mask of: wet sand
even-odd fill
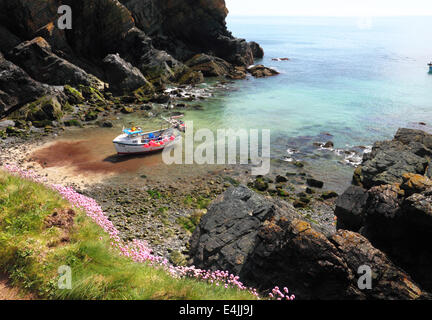
[[[94,184],[101,183],[117,183],[121,184],[138,183],[164,182],[168,184],[178,184],[225,170],[225,166],[205,165],[166,165],[162,160],[162,152],[130,156],[118,156],[112,141],[119,133],[119,128],[86,128],[69,130],[57,137],[51,137],[37,143],[31,142],[7,150],[8,155],[2,153],[3,163],[18,163],[21,167],[33,170],[40,175],[45,176],[48,182],[72,186],[84,189]]]

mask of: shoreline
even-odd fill
[[[118,172],[115,162],[102,165],[114,166],[115,170],[111,172],[77,171],[77,165],[70,162],[45,167],[36,161],[34,155],[53,146],[62,146],[73,141],[67,135],[71,133],[67,130],[61,134],[45,136],[41,139],[11,143],[6,145],[0,145],[3,149],[0,158],[0,165],[14,164],[26,170],[31,170],[43,177],[51,184],[58,184],[74,188],[77,192],[95,199],[102,207],[119,230],[122,238],[128,240],[135,238],[147,241],[155,253],[181,265],[187,264],[189,240],[200,219],[207,211],[208,205],[231,186],[246,185],[268,197],[277,197],[284,201],[298,204],[298,209],[306,219],[329,230],[334,230],[334,196],[325,200],[321,198],[321,194],[327,192],[318,188],[308,187],[306,181],[310,175],[293,165],[288,175],[287,169],[272,173],[263,179],[252,177],[248,166],[236,165],[225,166],[197,165],[176,167],[163,165],[158,154],[151,157],[130,158],[119,164],[121,169],[131,164],[132,170],[128,172]],[[109,129],[87,128],[89,132]],[[153,168],[145,166],[149,161],[153,163]],[[87,144],[93,145],[91,138]],[[84,158],[84,162],[93,160]],[[261,183],[268,186],[263,189]],[[81,141],[86,141],[84,136]]]

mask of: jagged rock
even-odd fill
[[[142,72],[150,82],[162,81],[163,82],[173,82],[182,74],[186,71],[186,66],[182,63],[174,58],[164,51],[153,49],[151,49],[140,57],[139,61],[137,61],[137,66]]]
[[[84,98],[80,91],[74,88],[69,85],[65,85],[64,87],[64,91],[66,95],[69,102],[74,104],[78,104],[83,103],[85,99]]]
[[[420,156],[428,156],[432,155],[432,135],[421,130],[417,130],[404,128],[400,128],[395,135],[394,140],[399,141],[407,145],[412,146],[414,153]]]
[[[33,101],[46,94],[54,91],[54,90],[30,78],[26,72],[11,62],[5,59],[0,52],[0,118],[5,115],[5,114],[14,110],[29,102]]]
[[[356,187],[351,187],[337,200],[335,213],[338,217],[338,228],[343,228],[360,231],[375,247],[383,251],[399,266],[409,273],[411,277],[426,290],[432,290],[432,278],[429,271],[432,267],[432,251],[429,245],[429,240],[432,236],[432,182],[427,176],[427,166],[430,160],[431,141],[432,135],[418,130],[406,129],[399,129],[392,141],[377,142],[371,154],[365,156],[360,169],[356,170],[354,181],[359,181],[366,188]]]
[[[51,95],[47,95],[42,97],[31,103],[27,104],[11,115],[20,119],[24,119],[28,121],[43,121],[47,120],[51,121],[58,120],[62,117],[62,106],[57,97]]]
[[[264,51],[262,47],[257,43],[253,41],[252,41],[248,43],[252,51],[253,57],[256,59],[262,59],[264,56]]]
[[[417,299],[423,297],[423,292],[404,271],[393,264],[384,253],[373,247],[367,239],[356,233],[340,230],[335,234],[331,234],[302,220],[294,208],[286,203],[275,200],[266,199],[243,186],[228,189],[215,203],[214,201],[192,236],[190,250],[192,261],[197,267],[215,270],[226,270],[238,274],[245,284],[264,290],[272,289],[275,285],[286,286],[300,299]],[[357,283],[359,277],[358,268],[363,265],[369,266],[373,270],[372,290],[359,290]]]
[[[224,0],[194,1],[167,0],[163,1],[143,0],[37,0],[33,1],[21,0],[0,0],[0,50],[19,67],[25,70],[33,79],[44,83],[63,86],[69,84],[74,87],[83,85],[101,90],[104,86],[98,79],[110,78],[112,88],[117,85],[121,88],[125,83],[113,83],[112,74],[106,75],[101,62],[108,54],[117,53],[126,61],[141,71],[142,75],[158,89],[163,87],[163,83],[197,84],[203,80],[202,73],[191,70],[182,63],[200,52],[223,59],[230,65],[231,69],[227,76],[232,79],[242,79],[246,77],[245,67],[253,63],[253,53],[251,46],[257,51],[259,46],[233,37],[226,27],[225,19],[228,13]],[[73,13],[73,28],[69,30],[61,30],[56,27],[58,16],[57,10],[62,3],[71,6]],[[0,92],[2,110],[18,107],[48,93],[43,92],[32,98],[14,102],[5,89]],[[21,39],[32,40],[21,43]],[[233,65],[242,67],[236,69]]]
[[[197,1],[171,0],[163,1],[143,0],[120,0],[124,5],[130,9],[135,19],[137,26],[151,37],[156,47],[170,53],[178,60],[185,61],[194,55],[203,52],[219,57],[232,64],[247,66],[253,64],[253,54],[250,45],[243,39],[234,38],[227,29],[225,19],[228,13],[224,0]]]
[[[121,94],[127,92],[133,91],[141,87],[146,86],[151,86],[151,84],[147,81],[138,68],[135,67],[131,64],[122,59],[118,54],[110,54],[105,57],[103,61],[104,64],[105,76],[107,80],[110,84],[110,90]]]
[[[406,173],[402,175],[403,182],[401,186],[401,187],[405,192],[405,196],[409,196],[415,193],[420,193],[430,188],[432,188],[432,180],[425,176],[424,176],[417,174],[410,173]]]
[[[222,59],[204,54],[196,55],[186,62],[186,65],[190,67],[193,71],[200,71],[206,77],[216,77],[225,76],[230,73],[231,65]]]
[[[258,78],[274,76],[279,74],[279,72],[273,69],[266,67],[262,65],[256,65],[248,68],[247,67],[247,71],[255,77]]]
[[[237,80],[245,79],[247,76],[246,68],[244,67],[239,67],[237,66],[232,69],[231,69],[230,73],[226,76],[228,79]]]
[[[419,130],[405,129],[399,129],[395,137],[392,141],[383,141],[375,143],[371,153],[365,154],[362,165],[357,170],[355,180],[357,184],[361,185],[367,189],[377,185],[397,183],[402,183],[402,177],[404,173],[411,173],[424,175],[429,160],[425,157],[430,149],[430,140],[432,136],[426,133],[420,134]],[[410,142],[410,138],[415,139]]]
[[[80,68],[54,54],[51,50],[51,46],[40,36],[32,40],[24,42],[15,47],[7,56],[11,61],[20,66],[35,80],[52,85],[65,85],[63,84],[77,85],[81,84],[94,87],[100,89],[104,89],[104,83],[92,75],[87,73]]]
[[[193,85],[201,83],[204,81],[204,75],[201,73],[203,72],[197,71],[187,70],[187,71],[180,75],[179,75],[177,80],[175,81],[180,85],[191,84]]]
[[[347,230],[358,231],[362,225],[364,217],[364,209],[366,202],[368,198],[368,194],[366,190],[360,187],[356,186],[350,186],[336,201],[335,215],[337,216],[338,220],[337,219],[338,228]]]

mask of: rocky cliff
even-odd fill
[[[338,232],[326,231],[317,224],[306,222],[289,203],[262,196],[244,187],[232,188],[210,207],[208,213],[202,219],[191,240],[191,262],[198,267],[230,271],[239,274],[244,282],[264,290],[270,290],[275,284],[286,286],[301,299],[431,299],[432,281],[431,273],[432,251],[429,244],[432,222],[432,186],[431,173],[432,135],[418,130],[400,129],[392,141],[377,142],[371,153],[366,155],[362,164],[355,172],[353,185],[337,200],[335,213],[338,218]],[[359,270],[363,265],[372,269],[372,285],[370,289],[360,288],[358,282],[362,274]]]
[[[217,76],[239,79],[245,77],[247,67],[253,63],[255,54],[261,56],[262,50],[253,43],[249,44],[245,40],[236,38],[227,30],[225,21],[228,11],[223,0],[121,0],[0,0],[0,51],[2,55],[0,78],[0,116],[46,94],[44,90],[39,90],[36,85],[46,84],[45,90],[53,90],[50,86],[58,86],[69,85],[79,89],[80,85],[99,90],[109,89],[117,95],[128,94],[144,85],[147,92],[150,87],[149,82],[156,90],[166,83],[194,84],[203,80],[202,72],[219,65],[226,65]],[[69,5],[72,10],[72,29],[59,30],[57,22],[61,14],[57,13],[60,5]],[[30,95],[27,89],[18,90],[12,89],[19,86],[23,77],[27,78],[26,85],[33,83],[34,87]],[[184,63],[193,58],[204,62],[191,68]],[[12,66],[21,73],[16,78],[8,71]],[[8,85],[3,85],[7,76]],[[205,60],[199,57],[205,55]]]
[[[355,172],[352,186],[337,200],[335,213],[338,217],[338,228],[351,230],[360,233],[368,238],[374,246],[385,252],[394,261],[408,272],[419,283],[427,290],[432,291],[432,278],[429,271],[432,267],[432,252],[429,242],[432,232],[432,135],[419,130],[399,129],[392,141],[383,141],[375,143],[372,152],[364,157],[362,165]]]

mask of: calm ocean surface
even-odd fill
[[[370,146],[374,141],[391,138],[399,127],[413,127],[428,130],[432,129],[432,74],[428,73],[427,63],[432,59],[432,17],[374,18],[370,19],[348,18],[252,17],[228,17],[228,27],[235,36],[260,43],[265,51],[265,58],[258,62],[277,69],[282,74],[273,78],[239,80],[204,104],[205,111],[187,112],[187,120],[195,120],[195,127],[217,128],[272,129],[272,156],[276,159],[307,161],[324,178],[332,176],[335,184],[343,179],[349,182],[353,167],[342,163],[346,154],[329,153],[312,146],[314,142],[333,141],[337,150],[363,150],[357,146]],[[272,58],[290,58],[290,61],[273,61]],[[418,122],[425,122],[428,126],[420,126]]]

